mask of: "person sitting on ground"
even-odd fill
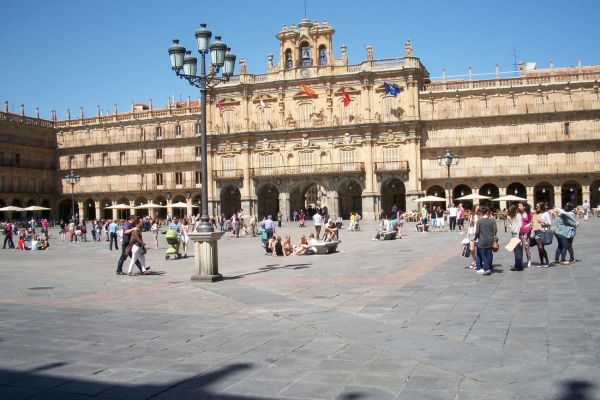
[[[325,235],[324,240],[325,242],[329,242],[337,240],[338,236],[338,229],[333,221],[330,221],[325,227]]]
[[[266,251],[265,255],[273,255],[274,251],[274,247],[275,243],[276,240],[274,236],[271,236],[267,241],[265,249]]]
[[[273,244],[272,255],[275,256],[282,257],[286,255],[283,251],[283,245],[281,242],[281,236],[277,236],[274,243]]]
[[[429,224],[427,224],[427,220],[425,219],[420,219],[415,226],[415,231],[418,232],[428,232],[429,230]]]
[[[360,220],[362,219],[361,215],[357,212],[355,214],[355,220],[354,224],[353,231],[360,231]]]
[[[287,256],[291,255],[293,252],[292,246],[291,243],[291,238],[288,234],[288,236],[286,236],[282,243],[284,255]]]
[[[295,248],[294,254],[297,255],[304,255],[308,249],[309,245],[305,235],[301,235],[298,243]]]

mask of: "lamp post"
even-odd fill
[[[451,183],[450,170],[453,165],[457,165],[460,159],[459,155],[455,154],[451,154],[450,150],[446,148],[444,155],[437,157],[437,161],[440,166],[447,166],[447,179],[448,177],[447,186],[449,198],[449,204],[452,205],[452,187]]]
[[[223,235],[219,232],[215,232],[210,222],[208,211],[208,205],[206,115],[206,105],[207,89],[212,88],[222,82],[228,82],[233,73],[236,57],[222,41],[220,36],[215,36],[215,40],[210,44],[212,33],[206,28],[206,24],[201,23],[199,28],[195,33],[197,49],[200,55],[200,72],[197,76],[197,58],[191,55],[191,51],[187,51],[184,47],[180,45],[178,39],[174,39],[168,50],[171,67],[180,78],[187,80],[190,85],[199,88],[200,92],[201,187],[201,221],[197,228],[197,235],[189,236],[195,242],[196,262],[199,269],[199,275],[192,276],[192,280],[212,281],[222,280],[222,276],[218,272],[217,249],[217,241]],[[210,68],[207,74],[206,67],[206,57],[210,53]]]
[[[76,174],[71,170],[69,174],[65,175],[64,179],[67,184],[71,185],[72,203],[72,210],[71,219],[75,220],[74,219],[75,214],[74,213],[74,186],[79,183],[81,178],[80,176]]]
[[[206,103],[207,89],[213,87],[222,82],[228,82],[233,73],[236,57],[222,41],[220,36],[216,36],[214,41],[209,44],[212,34],[206,27],[203,22],[195,33],[198,51],[201,57],[200,62],[200,74],[196,76],[197,68],[197,59],[190,54],[192,53],[179,44],[179,40],[175,39],[168,50],[170,58],[171,67],[179,77],[187,80],[190,85],[200,89],[200,108],[201,168],[201,221],[198,227],[197,232],[213,232],[213,228],[209,221],[208,208],[207,173],[206,118]],[[210,52],[212,68],[207,75],[206,68],[206,55]],[[222,71],[221,76],[216,75]]]

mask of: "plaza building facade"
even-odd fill
[[[239,75],[210,90],[207,108],[209,211],[212,215],[228,215],[241,208],[249,215],[285,215],[310,205],[327,206],[331,215],[347,217],[353,210],[372,220],[395,204],[402,210],[418,209],[417,198],[427,193],[451,199],[474,192],[492,197],[512,194],[560,207],[567,202],[598,204],[600,200],[600,99],[598,91],[599,66],[522,70],[508,78],[498,71],[485,79],[476,79],[470,74],[462,80],[441,79],[433,80],[407,40],[396,59],[375,59],[373,46],[367,46],[364,62],[349,65],[346,46],[341,46],[339,59],[333,54],[334,29],[325,21],[321,23],[304,20],[277,33],[280,54],[267,56],[267,73],[250,74],[241,58]],[[163,216],[167,213],[195,214],[200,198],[199,101],[190,99],[182,102],[170,102],[162,109],[149,104],[132,104],[129,111],[85,118],[81,109],[79,118],[47,121],[55,135],[56,147],[55,195],[50,203],[62,216],[70,213],[70,185],[60,178],[73,169],[82,179],[74,188],[78,213],[87,218],[115,218],[119,213],[106,207],[122,203],[131,207],[124,212],[148,214],[133,207],[150,202],[168,207],[149,211]],[[460,162],[450,169],[451,185],[448,189],[447,169],[436,160],[447,149],[460,156]],[[24,202],[26,195],[0,193],[3,200]],[[172,208],[174,203],[184,203],[186,208]],[[398,93],[391,96],[388,84]]]

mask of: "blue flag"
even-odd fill
[[[391,95],[395,97],[399,94],[401,90],[400,89],[397,85],[393,84],[390,84],[386,82],[384,82],[384,85],[386,94]]]

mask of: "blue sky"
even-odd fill
[[[274,36],[284,24],[298,23],[304,16],[304,0],[180,0],[176,2],[153,0],[3,0],[0,11],[0,101],[9,100],[9,110],[19,111],[20,104],[25,104],[27,115],[33,115],[35,106],[39,106],[42,118],[48,118],[52,109],[56,109],[60,118],[64,118],[69,107],[73,116],[79,115],[79,107],[84,106],[86,116],[94,115],[97,104],[104,110],[111,110],[116,102],[120,111],[128,110],[132,100],[147,103],[151,97],[156,108],[164,106],[169,96],[181,97],[198,96],[198,92],[174,76],[168,65],[167,49],[172,38],[179,38],[186,47],[193,47],[194,33],[200,22],[206,22],[213,35],[220,34],[235,54],[246,59],[249,73],[265,73],[268,53],[278,54],[278,43]],[[519,60],[537,62],[542,69],[553,59],[557,67],[576,65],[578,58],[586,65],[600,64],[600,30],[597,17],[600,13],[600,2],[595,0],[547,1],[423,1],[381,0],[368,2],[355,0],[307,0],[307,16],[311,21],[327,19],[336,32],[334,39],[334,53],[339,57],[341,44],[348,45],[349,63],[358,63],[365,58],[367,42],[373,43],[375,59],[403,56],[405,39],[411,38],[415,53],[433,76],[440,76],[443,66],[449,75],[466,74],[469,64],[475,73],[493,72],[497,62],[505,72],[514,69],[513,48],[517,52]]]

